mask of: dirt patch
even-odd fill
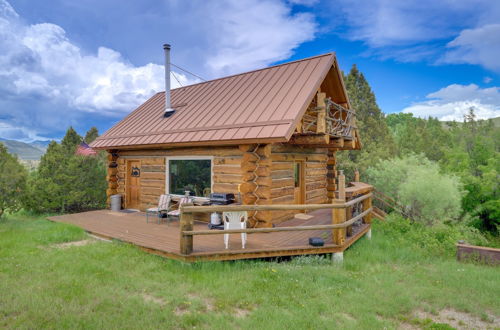
[[[178,306],[174,309],[174,314],[177,316],[181,316],[189,312],[189,305],[187,304],[182,304]]]
[[[50,248],[61,249],[66,249],[66,248],[83,246],[95,243],[97,241],[93,239],[87,239],[85,240],[77,241],[61,243],[57,244],[53,244],[49,246]]]
[[[356,321],[356,319],[351,315],[347,313],[341,313],[340,315],[344,318],[349,321]]]
[[[214,299],[209,298],[200,296],[196,294],[189,294],[188,297],[191,300],[200,300],[204,306],[204,308],[207,312],[211,312],[215,310],[215,303]]]
[[[486,314],[482,318],[468,313],[462,312],[452,309],[445,309],[440,311],[437,315],[423,311],[418,311],[414,313],[414,317],[416,318],[418,323],[424,324],[426,320],[432,320],[433,323],[447,324],[454,328],[461,330],[462,329],[494,329],[500,327],[500,318],[498,317]]]
[[[237,308],[234,309],[234,315],[238,318],[243,318],[248,316],[251,312],[251,310],[237,307]]]
[[[167,303],[164,299],[153,296],[145,293],[142,296],[145,302],[151,302],[159,305],[162,306],[166,305]]]
[[[200,306],[204,313],[211,312],[209,313],[217,312],[217,308],[216,301],[212,298],[202,296],[198,294],[191,293],[187,295],[186,301],[185,301],[177,306],[174,310],[174,315],[180,316],[184,315],[190,312],[191,306],[195,306],[196,310],[197,308],[200,313]],[[242,307],[236,307],[231,309],[231,313],[234,317],[239,318],[244,318],[248,316],[252,311],[252,310]]]

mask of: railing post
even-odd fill
[[[186,231],[192,231],[194,226],[193,213],[186,213],[182,211],[183,206],[193,206],[193,203],[186,203],[180,206],[180,250],[181,254],[188,255],[192,253],[193,249],[193,235],[184,235],[183,232]]]
[[[354,173],[354,181],[356,182],[360,182],[360,174],[358,170],[356,169]]]
[[[335,204],[341,204],[345,203],[345,177],[342,170],[340,170],[340,174],[338,178],[338,194],[337,198],[332,202]],[[332,224],[342,223],[346,221],[346,208],[337,208],[332,210]],[[346,232],[344,227],[340,229],[333,229],[332,236],[334,244],[341,246],[345,243],[345,234]]]
[[[347,221],[351,219],[352,217],[352,207],[348,207],[344,210],[346,211],[346,216],[345,221]],[[352,236],[353,229],[352,225],[346,228],[346,235],[348,236]]]
[[[368,197],[368,198],[362,201],[363,211],[365,211],[370,208],[372,207],[372,197]],[[367,224],[370,224],[372,219],[372,213],[370,212],[369,214],[364,217],[363,218],[363,222]]]

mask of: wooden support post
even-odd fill
[[[358,170],[356,169],[354,173],[354,181],[356,182],[360,182],[360,174]]]
[[[372,207],[372,197],[370,197],[361,202],[363,206],[363,211],[364,211]],[[372,222],[372,214],[370,213],[364,217],[363,220],[364,223],[369,224]]]
[[[183,235],[183,231],[192,231],[194,226],[193,213],[183,213],[181,205],[180,220],[180,251],[182,255],[188,255],[192,253],[193,249],[193,235]],[[182,206],[193,206],[193,203],[186,203]]]
[[[296,127],[296,132],[300,134],[301,133],[303,132],[303,125],[302,120],[300,121],[299,122]]]
[[[326,103],[325,101],[326,97],[326,93],[318,92],[317,97],[317,107],[318,105],[317,122],[316,133],[320,134],[321,133],[326,133]]]
[[[341,204],[345,203],[345,177],[342,170],[340,173],[338,180],[338,194],[337,198],[332,202],[334,203]],[[342,223],[346,221],[346,208],[340,208],[332,210],[332,223],[335,224]],[[343,228],[341,229],[333,229],[332,235],[334,244],[341,246],[345,243],[346,230]]]
[[[342,200],[344,203],[346,198],[345,185],[345,176],[342,169],[339,171],[338,186],[339,186],[338,193],[338,199]]]

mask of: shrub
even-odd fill
[[[431,227],[425,225],[420,223],[411,222],[397,214],[393,213],[386,217],[386,221],[377,222],[377,230],[381,230],[391,239],[405,246],[409,246],[414,250],[429,256],[452,256],[456,251],[456,242],[463,240],[470,244],[484,246],[488,246],[495,245],[494,241],[490,241],[485,237],[475,228],[459,223],[441,223]]]
[[[461,212],[461,200],[462,192],[459,180],[453,176],[440,173],[438,164],[418,155],[411,155],[401,158],[395,158],[381,161],[374,167],[368,169],[367,174],[371,183],[375,185],[376,189],[392,197],[402,205],[409,216],[413,219],[425,224],[429,224],[457,219]]]
[[[25,192],[26,186],[27,171],[18,161],[16,157],[8,153],[7,148],[0,142],[0,218],[5,211],[17,211],[21,206],[22,198]]]

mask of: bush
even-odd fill
[[[402,158],[395,158],[381,161],[374,167],[368,169],[367,174],[371,183],[380,191],[392,197],[405,208],[408,215],[413,219],[428,225],[441,222],[457,219],[461,212],[461,203],[462,191],[459,179],[453,176],[440,173],[438,164],[431,161],[422,156],[410,155]]]

